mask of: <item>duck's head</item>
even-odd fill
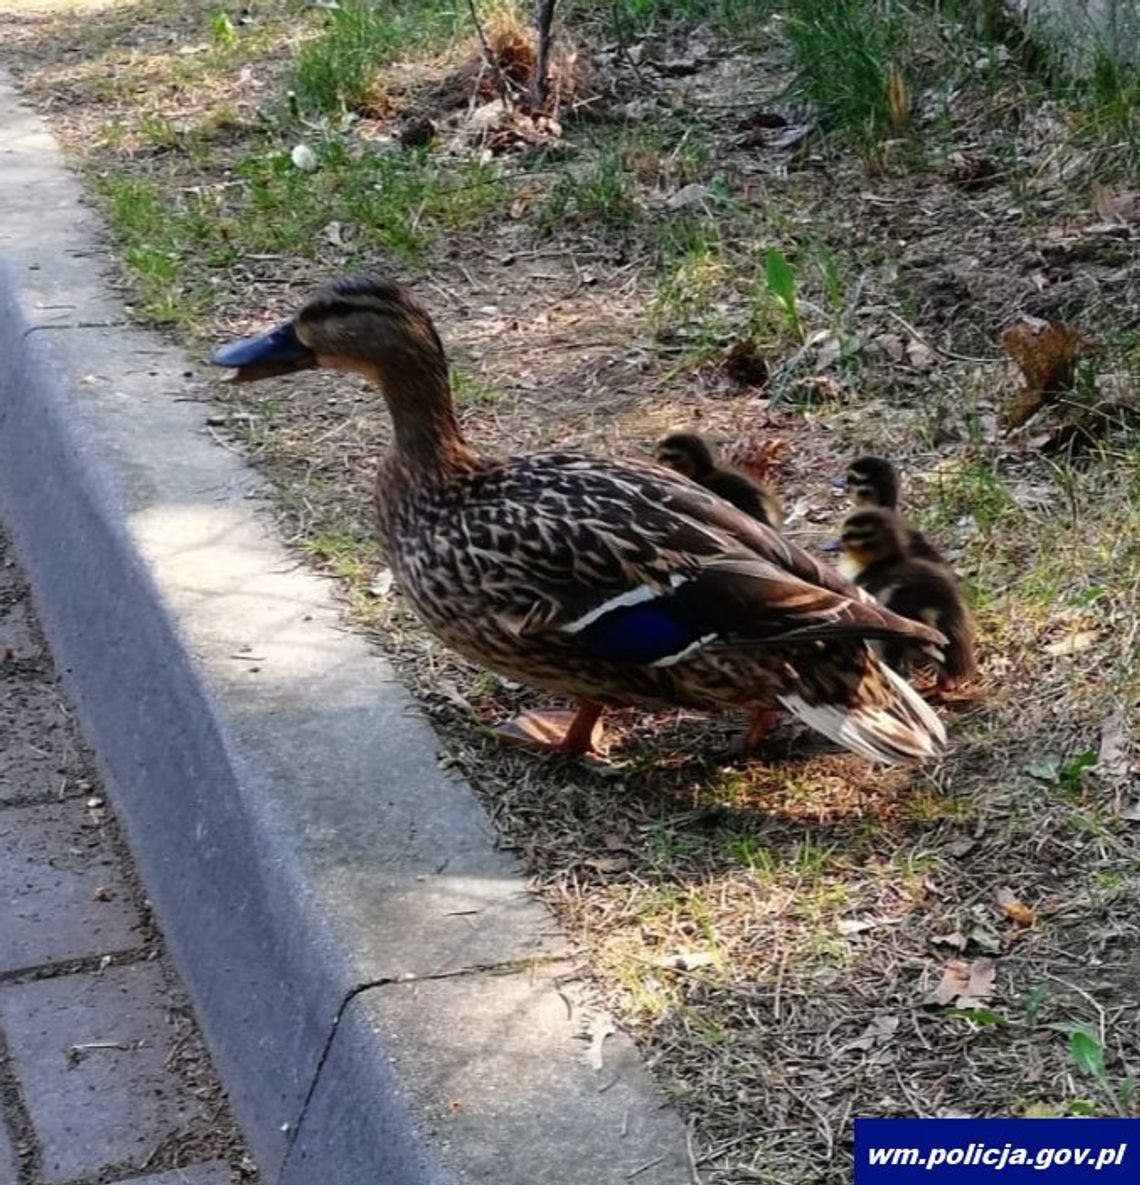
[[[659,440],[654,448],[654,457],[657,462],[695,481],[699,481],[711,473],[715,467],[714,453],[703,437],[696,433],[679,432],[670,434]]]
[[[878,456],[866,455],[858,458],[849,464],[843,483],[852,506],[867,508],[878,507],[893,509],[897,507],[899,499],[899,482],[897,473],[890,461]]]
[[[906,541],[903,524],[895,512],[882,508],[870,510],[858,510],[847,517],[843,524],[840,540],[840,549],[859,572],[875,563],[900,559],[905,555]]]
[[[449,439],[462,440],[453,414],[446,354],[428,314],[408,292],[395,282],[368,275],[354,275],[333,280],[317,291],[293,317],[262,334],[218,349],[210,360],[215,365],[235,368],[234,381],[251,381],[317,367],[361,373],[381,387],[393,415],[398,443],[439,448]]]
[[[362,373],[381,384],[409,367],[419,369],[427,360],[446,368],[443,347],[428,314],[406,290],[394,282],[365,274],[334,279],[316,292],[291,319],[262,334],[219,349],[212,358],[214,365],[235,367],[235,381],[250,381],[319,366]]]

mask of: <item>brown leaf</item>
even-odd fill
[[[1132,772],[1132,761],[1130,751],[1130,741],[1126,718],[1123,710],[1118,708],[1103,721],[1101,727],[1101,738],[1096,767],[1097,774],[1102,778],[1113,781],[1123,781],[1128,779]]]
[[[538,194],[538,190],[536,186],[528,184],[522,186],[513,200],[509,208],[509,216],[516,220],[523,218],[527,213]]]
[[[772,437],[758,439],[749,437],[745,439],[726,452],[726,461],[730,466],[743,472],[754,480],[763,483],[770,483],[788,446],[788,442],[784,438]]]
[[[996,965],[993,959],[983,958],[968,963],[964,960],[951,960],[944,969],[942,979],[931,995],[929,1002],[941,1005],[954,1004],[959,1007],[967,1008],[979,1005],[993,994],[996,975]]]
[[[584,861],[585,865],[604,875],[615,874],[628,870],[630,863],[626,857],[596,857]]]
[[[900,1018],[896,1015],[882,1015],[872,1018],[860,1036],[845,1043],[838,1048],[840,1053],[855,1051],[866,1052],[891,1040],[899,1028]]]
[[[1025,386],[1005,413],[1006,428],[1015,428],[1024,423],[1051,398],[1063,393],[1071,387],[1077,360],[1091,348],[1092,343],[1067,324],[1058,321],[1047,322],[1034,318],[1025,318],[1007,328],[1001,334],[1001,347],[1017,366],[1025,381]]]
[[[1036,916],[1033,910],[1023,902],[1007,886],[997,890],[997,902],[1003,914],[1012,921],[1021,926],[1030,926],[1034,924]]]
[[[1092,204],[1099,217],[1106,223],[1126,224],[1140,222],[1140,193],[1132,191],[1115,192],[1111,187],[1094,180],[1092,187]]]
[[[908,362],[914,369],[924,371],[932,369],[936,363],[936,356],[929,346],[916,339],[911,339],[906,346],[906,357]]]
[[[1084,651],[1093,645],[1101,635],[1097,630],[1085,630],[1076,632],[1044,647],[1045,651],[1053,657],[1066,657]]]

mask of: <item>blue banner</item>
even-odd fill
[[[1140,1181],[1140,1119],[856,1119],[854,1123],[855,1153],[854,1185],[1000,1185],[1118,1185]]]

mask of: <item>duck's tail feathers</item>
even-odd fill
[[[941,756],[946,742],[945,728],[936,713],[903,678],[884,664],[878,664],[878,672],[886,678],[894,694],[882,698],[884,702],[849,705],[841,703],[810,703],[796,693],[779,696],[781,704],[815,730],[870,761],[888,764],[912,764]]]

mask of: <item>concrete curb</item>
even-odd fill
[[[0,77],[0,510],[30,575],[38,610],[104,771],[149,893],[265,1181],[307,1185],[623,1182],[670,1185],[692,1179],[683,1123],[658,1097],[627,1040],[610,1038],[601,1071],[587,1063],[574,987],[552,979],[568,972],[566,942],[495,845],[491,826],[467,786],[436,767],[437,740],[382,657],[341,627],[324,583],[303,571],[269,533],[260,480],[206,433],[200,387],[187,359],[155,336],[130,326],[98,275],[98,230],[48,133]]]

